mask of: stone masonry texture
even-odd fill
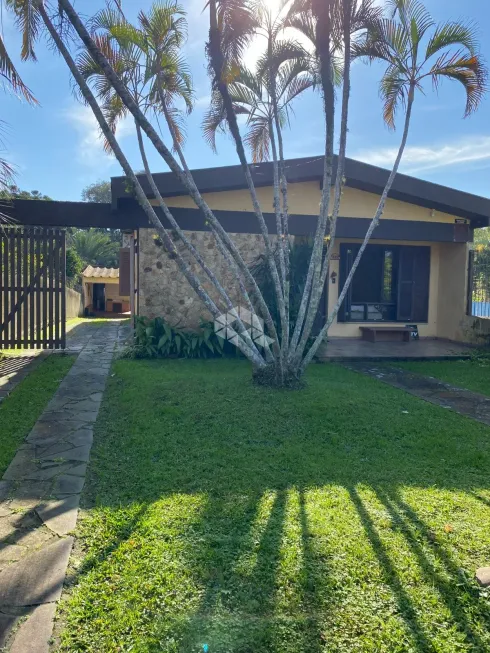
[[[151,229],[141,229],[139,239],[139,314],[150,318],[162,317],[172,325],[192,329],[198,328],[201,320],[210,321],[211,316],[179,270],[175,261],[168,254],[156,238],[156,232]],[[209,232],[186,232],[186,234],[227,291],[234,304],[240,303],[240,289],[228,264],[218,249],[214,236]],[[264,250],[262,236],[255,234],[230,234],[245,261],[249,266]],[[179,249],[194,272],[220,308],[226,309],[209,280],[185,247],[180,244]]]

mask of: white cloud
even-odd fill
[[[473,163],[486,162],[490,165],[490,136],[473,136],[450,143],[407,147],[404,154],[401,167],[405,173],[414,173],[434,169]],[[375,165],[388,168],[392,166],[397,154],[397,148],[381,148],[376,149],[357,151],[352,154],[353,158]]]
[[[76,157],[79,163],[102,174],[113,166],[116,162],[115,157],[105,152],[103,148],[103,139],[100,134],[100,130],[97,122],[90,108],[81,104],[73,103],[70,107],[62,112],[63,118],[72,125],[78,135],[78,139],[75,144],[76,148]],[[131,119],[127,118],[119,123],[116,135],[119,141],[127,135],[131,133],[133,128]]]

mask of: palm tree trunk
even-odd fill
[[[254,278],[233,241],[224,229],[202,197],[192,177],[188,177],[182,170],[151,124],[141,110],[104,55],[96,45],[77,14],[68,0],[59,0],[60,6],[94,60],[99,66],[125,105],[131,113],[179,181],[183,185],[198,208],[202,210],[205,217],[214,227],[226,245],[247,282],[253,290],[254,297],[256,297],[261,314],[274,341],[272,346],[276,357],[280,356],[277,332],[268,307]]]
[[[301,364],[301,370],[304,370],[311,361],[337,315],[340,307],[344,299],[349,288],[356,270],[374,230],[378,224],[383,213],[387,197],[395,179],[406,146],[409,130],[414,98],[414,87],[410,86],[403,134],[399,150],[394,165],[380,199],[376,213],[370,225],[354,262],[333,310],[326,323],[320,332]]]
[[[315,234],[312,252],[303,294],[298,313],[297,320],[291,342],[291,358],[295,359],[294,354],[300,339],[309,304],[319,302],[322,290],[319,286],[319,280],[323,255],[323,247],[327,226],[330,201],[331,183],[333,172],[334,123],[335,115],[335,97],[332,76],[331,43],[331,0],[318,0],[316,7],[317,12],[316,43],[317,52],[320,63],[320,71],[323,95],[326,125],[325,156],[322,194],[319,217]]]
[[[317,296],[317,301],[311,299],[302,336],[294,355],[296,359],[301,359],[313,326],[316,316],[328,273],[331,256],[335,242],[337,221],[339,213],[344,181],[344,176],[348,129],[348,116],[350,96],[351,39],[351,0],[344,0],[342,4],[343,22],[344,58],[341,123],[334,195],[334,201],[329,233],[330,238],[318,285],[321,290]]]
[[[247,160],[236,116],[226,83],[223,79],[223,72],[225,64],[221,49],[220,34],[218,26],[216,0],[209,0],[210,20],[209,43],[210,59],[214,74],[216,87],[222,98],[228,125],[234,141],[236,150],[247,182],[252,201],[253,208],[258,220],[265,248],[266,256],[273,282],[281,321],[281,330],[284,335],[287,324],[284,301],[284,296],[274,255],[271,245],[268,231],[257,196],[255,187]]]
[[[273,122],[269,117],[269,136],[272,152],[273,176],[273,203],[276,222],[276,229],[278,242],[280,267],[283,290],[286,276],[286,272],[283,246],[281,241],[283,233],[282,228],[281,210],[280,203],[279,172],[278,163],[276,143],[273,128]]]
[[[234,307],[232,302],[228,295],[215,275],[205,262],[200,253],[191,243],[176,221],[162,197],[154,180],[150,170],[144,146],[141,128],[135,120],[135,122],[138,144],[146,176],[152,191],[169,223],[176,232],[180,239],[195,259],[223,299],[228,310],[232,310]],[[259,360],[263,358],[238,315],[237,320],[240,332],[250,348],[252,349]]]
[[[274,200],[274,207],[276,219],[277,243],[284,301],[285,320],[282,324],[281,343],[282,369],[287,365],[289,340],[289,295],[284,241],[283,224],[281,213],[279,191],[279,173],[276,144],[272,120],[269,118],[269,134],[271,145],[273,161],[273,178]]]
[[[77,83],[86,102],[91,108],[103,134],[109,143],[118,161],[121,165],[125,173],[134,186],[135,192],[139,202],[146,214],[150,222],[154,225],[168,252],[174,253],[176,262],[180,270],[196,293],[213,316],[217,317],[221,312],[214,302],[201,285],[199,281],[191,271],[179,253],[170,237],[158,218],[151,205],[137,178],[107,123],[103,114],[94,96],[79,71],[69,52],[50,20],[42,4],[39,4],[38,9],[45,25],[57,48],[63,57]],[[258,367],[264,367],[263,359],[259,360],[251,348],[244,342],[239,340],[237,345],[244,355],[252,361]]]

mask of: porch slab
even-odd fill
[[[445,360],[469,358],[474,350],[471,346],[440,339],[428,339],[412,340],[408,342],[369,342],[356,338],[329,337],[328,342],[321,345],[318,351],[317,358],[320,362],[325,361],[349,361],[370,360],[374,361],[387,360],[397,361],[412,360]]]

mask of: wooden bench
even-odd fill
[[[363,340],[375,343],[378,339],[378,335],[388,336],[382,340],[384,341],[400,341],[409,342],[411,339],[411,335],[413,331],[411,328],[403,326],[381,326],[373,325],[371,326],[361,326],[360,328]]]

